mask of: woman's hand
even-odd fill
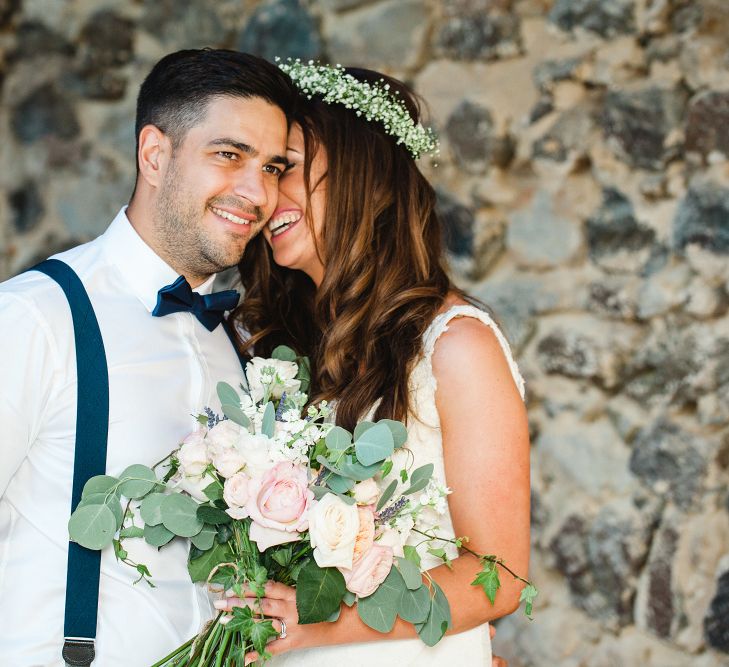
[[[296,604],[296,593],[295,589],[279,582],[268,581],[265,586],[263,598],[259,601],[250,591],[246,590],[243,598],[237,597],[230,591],[226,592],[226,597],[214,603],[215,608],[221,611],[233,612],[234,607],[247,606],[269,618],[273,619],[274,628],[281,633],[283,627],[281,620],[285,623],[285,637],[279,637],[272,640],[268,645],[268,651],[273,655],[284,653],[291,650],[304,648],[316,645],[317,625],[299,625]],[[258,653],[254,651],[246,654],[245,665],[249,665],[259,658]]]

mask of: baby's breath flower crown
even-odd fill
[[[375,84],[361,81],[346,72],[341,65],[326,65],[310,60],[305,64],[299,59],[288,59],[284,62],[276,58],[279,68],[287,74],[298,88],[310,99],[315,95],[320,96],[324,102],[341,104],[369,121],[376,121],[382,124],[386,132],[397,139],[397,144],[403,144],[415,159],[425,153],[438,154],[439,143],[432,129],[423,126],[414,122],[403,101],[397,98],[397,91],[390,92],[390,85],[381,80]]]

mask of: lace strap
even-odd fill
[[[460,317],[471,317],[479,320],[491,329],[495,335],[501,347],[510,369],[512,376],[520,394],[523,400],[525,393],[525,383],[514,359],[508,342],[498,326],[488,313],[472,305],[456,305],[436,317],[426,331],[423,338],[423,354],[429,366],[437,339],[448,330],[448,325],[451,320]]]

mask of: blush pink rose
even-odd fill
[[[370,596],[385,579],[389,574],[393,564],[394,555],[391,547],[376,544],[357,561],[353,565],[352,569],[340,568],[345,580],[346,588],[360,598]]]
[[[375,527],[374,514],[371,507],[358,507],[359,529],[354,545],[353,560],[354,565],[373,547],[375,532]]]
[[[250,529],[250,536],[257,544],[260,550],[264,550],[271,546],[299,539],[298,533],[308,529],[308,510],[315,497],[308,487],[308,476],[306,468],[287,462],[280,462],[260,477],[254,477],[250,482],[248,488],[249,497],[245,508],[253,522]]]
[[[248,517],[248,511],[246,507],[249,497],[250,478],[243,473],[237,473],[225,480],[223,494],[223,498],[228,505],[227,513],[234,519],[242,519]]]

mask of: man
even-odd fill
[[[253,56],[220,50],[181,51],[165,57],[152,70],[139,91],[136,125],[138,173],[133,197],[100,238],[56,256],[77,273],[93,306],[105,348],[109,382],[108,474],[117,475],[131,463],[153,464],[168,454],[195,425],[190,416],[207,406],[218,407],[214,386],[222,379],[236,386],[243,378],[240,363],[224,328],[192,309],[159,316],[158,291],[184,275],[193,291],[209,295],[216,272],[238,263],[248,241],[264,225],[276,206],[278,177],[286,167],[287,116],[296,100],[290,81],[273,65]],[[16,667],[61,666],[68,551],[67,523],[70,513],[76,431],[77,380],[74,332],[68,303],[57,282],[33,270],[0,284],[0,423],[4,424],[0,447],[0,664]],[[141,540],[127,540],[129,559],[149,567],[156,589],[135,581],[138,572],[116,560],[110,548],[101,557],[95,666],[134,667],[151,664],[198,631],[212,613],[205,590],[190,583],[186,567],[186,545],[178,539],[158,551]]]

